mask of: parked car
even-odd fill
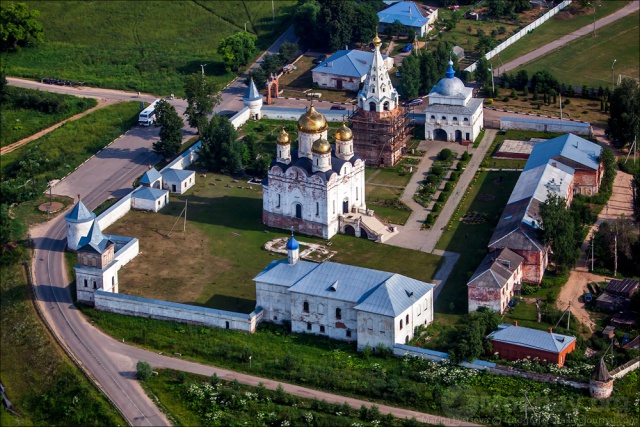
[[[584,298],[585,303],[591,303],[593,298],[591,293],[585,293]]]
[[[629,343],[630,339],[630,334],[624,334],[620,343],[620,345],[624,346],[625,345]]]
[[[334,105],[329,109],[332,110],[345,110],[347,109],[343,106],[339,105]]]
[[[404,53],[409,52],[413,49],[413,45],[412,44],[408,44],[406,45],[399,50]]]
[[[412,107],[410,106],[415,106],[419,105],[423,103],[423,99],[419,98],[417,98],[405,103],[405,106]]]
[[[327,56],[326,55],[322,55],[320,56],[319,56],[315,59],[313,61],[314,64],[319,64],[326,60]]]

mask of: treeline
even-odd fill
[[[377,12],[387,6],[380,0],[362,0],[358,2],[354,0],[299,0],[297,9],[294,14],[294,26],[296,34],[300,37],[300,42],[309,48],[327,51],[334,51],[356,43],[369,43],[374,37],[379,22]]]
[[[47,114],[57,114],[66,112],[80,108],[85,109],[90,105],[96,102],[89,98],[78,98],[37,90],[26,90],[22,88],[7,86],[6,91],[3,95],[2,105],[2,109],[24,109],[35,110]]]
[[[415,52],[405,58],[400,69],[401,73],[400,93],[407,98],[414,98],[420,95],[428,94],[435,84],[444,77],[450,58],[453,62],[453,66],[454,70],[458,70],[457,56],[450,54],[454,45],[450,42],[440,42],[437,46],[436,50]],[[468,80],[468,72],[455,72],[464,81]]]

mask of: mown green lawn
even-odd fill
[[[61,121],[73,116],[97,105],[97,101],[92,98],[81,98],[70,95],[51,93],[46,94],[49,99],[53,98],[59,102],[61,106],[59,112],[46,112],[35,109],[16,106],[13,101],[13,97],[25,94],[38,94],[40,91],[30,89],[8,86],[8,93],[9,97],[7,101],[1,105],[0,110],[2,117],[0,124],[0,146],[5,146],[28,137]]]
[[[564,11],[550,19],[517,42],[503,51],[496,57],[489,61],[497,65],[503,64],[543,46],[585,26],[593,22],[592,8],[588,8],[583,12],[578,12],[578,7],[575,5],[566,7]],[[596,10],[596,20],[600,19],[616,11],[630,3],[630,1],[615,0],[595,1],[598,6]],[[567,13],[570,11],[575,11],[575,13]]]
[[[439,296],[435,304],[436,312],[459,314],[467,312],[467,282],[473,273],[487,253],[487,245],[514,186],[519,176],[519,172],[480,172],[459,206],[457,213],[453,216],[451,229],[445,229],[435,248],[458,253],[460,257]],[[467,224],[458,220],[470,211],[476,211],[487,215],[487,222],[480,224]],[[491,200],[478,200],[477,195],[490,195]]]
[[[586,85],[590,87],[611,87],[612,74],[611,67],[615,59],[614,74],[616,85],[619,73],[636,79],[640,77],[640,13],[636,12],[598,30],[595,38],[590,34],[564,46],[522,67],[528,71],[530,75],[541,70],[548,70],[561,82],[576,85]]]
[[[26,48],[16,53],[2,54],[2,61],[8,75],[30,78],[52,77],[82,82],[92,86],[147,92],[165,96],[171,93],[182,96],[184,76],[201,71],[200,64],[207,64],[204,72],[222,86],[233,78],[234,74],[225,72],[221,56],[216,52],[220,39],[243,30],[246,21],[247,31],[258,36],[258,47],[264,51],[290,24],[290,13],[296,2],[292,0],[281,0],[274,2],[276,21],[272,22],[271,1],[201,1],[138,1],[134,2],[108,1],[27,1],[29,7],[40,11],[40,19],[45,29],[45,42],[34,48]]]

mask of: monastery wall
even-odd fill
[[[201,145],[201,141],[199,141],[191,147],[170,163],[164,168],[159,172],[161,173],[167,170],[172,169],[181,170],[185,169],[198,159],[198,154],[197,152]]]
[[[239,128],[247,122],[251,116],[251,112],[250,107],[246,106],[233,116],[230,119],[231,124],[233,125],[235,129]]]
[[[263,313],[261,308],[249,314],[232,312],[151,299],[121,294],[96,291],[94,298],[95,308],[99,310],[134,316],[181,322],[185,323],[198,324],[253,333],[261,320]]]
[[[568,120],[564,122],[540,119],[536,119],[531,121],[526,120],[513,119],[502,117],[500,120],[500,128],[505,129],[522,130],[548,132],[561,133],[572,133],[578,135],[590,136],[592,133],[592,129],[589,123],[581,122],[574,122]]]
[[[96,220],[99,225],[101,230],[105,230],[111,225],[121,218],[128,212],[131,210],[132,202],[132,197],[133,191],[126,195],[116,203],[109,208],[96,218]]]
[[[262,118],[276,120],[285,120],[296,121],[307,111],[303,108],[290,108],[282,107],[264,106],[261,108]],[[317,111],[325,116],[326,122],[342,122],[344,116],[348,115],[348,110],[336,110],[322,109],[318,108]]]

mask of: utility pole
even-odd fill
[[[186,231],[187,213],[187,200],[185,200],[184,217],[183,229],[183,233],[186,237]]]
[[[597,36],[596,35],[596,23],[595,25],[596,10],[595,5],[594,5],[591,3],[586,3],[593,8],[593,37]]]
[[[591,266],[591,272],[595,271],[594,270],[594,238],[592,235],[591,242],[592,249]]]
[[[616,227],[616,233],[614,233],[614,278],[617,277],[617,233],[617,224]]]
[[[569,330],[570,324],[570,313],[571,315],[570,309],[571,305],[571,301],[569,301],[569,305],[567,310],[568,312],[567,326],[567,330]]]
[[[492,89],[492,97],[493,97],[495,93],[494,80],[493,67],[492,65],[490,69],[489,69],[491,73]]]
[[[611,71],[612,69],[612,92],[615,88],[614,73],[614,66],[617,60],[618,59],[614,59],[613,63],[612,64]]]
[[[559,96],[560,108],[560,117],[561,121],[563,119],[562,108],[562,104],[561,91],[558,91]]]
[[[244,23],[244,31],[246,34],[247,30],[247,23],[251,22],[249,21],[248,21]]]

